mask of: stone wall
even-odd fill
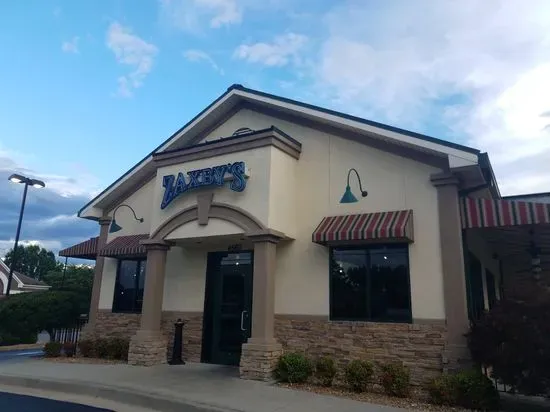
[[[179,317],[185,322],[183,332],[183,359],[195,362],[199,362],[201,357],[202,329],[203,316],[201,312],[170,312],[166,311],[162,313],[162,323],[161,328],[164,339],[167,343],[166,351],[168,361],[172,356],[174,333],[174,324]],[[139,327],[141,315],[128,313],[115,313],[100,310],[98,314],[96,329],[93,334],[102,337],[116,336],[131,339]]]
[[[400,362],[409,367],[411,371],[411,380],[413,384],[420,385],[440,374],[443,370],[443,355],[445,347],[445,326],[437,324],[409,324],[333,321],[329,321],[326,317],[290,315],[276,315],[275,332],[277,340],[283,345],[284,350],[305,352],[310,357],[331,356],[341,368],[352,359],[368,359],[377,363]]]

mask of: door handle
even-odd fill
[[[245,311],[244,309],[241,313],[241,321],[240,325],[241,327],[241,331],[246,331],[246,329],[244,327],[244,317],[245,313],[247,313],[246,309]]]

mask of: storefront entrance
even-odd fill
[[[207,266],[202,353],[201,357],[202,362],[239,366],[241,352],[241,345],[250,337],[251,325],[253,265],[253,252],[249,251],[239,252],[212,252],[208,254]]]

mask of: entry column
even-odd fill
[[[447,332],[447,342],[444,361],[447,369],[457,369],[468,363],[470,357],[465,336],[469,327],[467,308],[467,302],[463,240],[461,224],[458,187],[459,179],[451,173],[447,172],[431,176],[432,183],[437,189],[441,252]]]
[[[274,326],[276,251],[276,246],[282,235],[272,231],[266,231],[261,233],[247,235],[254,245],[252,324],[251,336],[243,346],[240,363],[240,376],[245,379],[266,380],[271,379],[273,371],[282,352],[282,347],[276,340],[274,336]]]
[[[141,242],[145,247],[147,251],[147,258],[144,291],[143,303],[140,328],[132,338],[130,344],[128,363],[132,365],[136,365],[149,366],[157,364],[162,364],[167,362],[167,343],[161,332],[161,322],[166,260],[167,252],[171,245],[166,241],[146,240]]]

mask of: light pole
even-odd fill
[[[6,292],[6,296],[10,295],[11,285],[11,281],[12,283],[14,269],[17,262],[17,254],[18,244],[20,233],[25,204],[29,185],[38,188],[44,188],[45,184],[43,181],[36,179],[29,178],[25,176],[18,174],[12,174],[9,178],[10,182],[24,184],[24,188],[22,201],[20,211],[14,246],[10,268],[7,287]]]

